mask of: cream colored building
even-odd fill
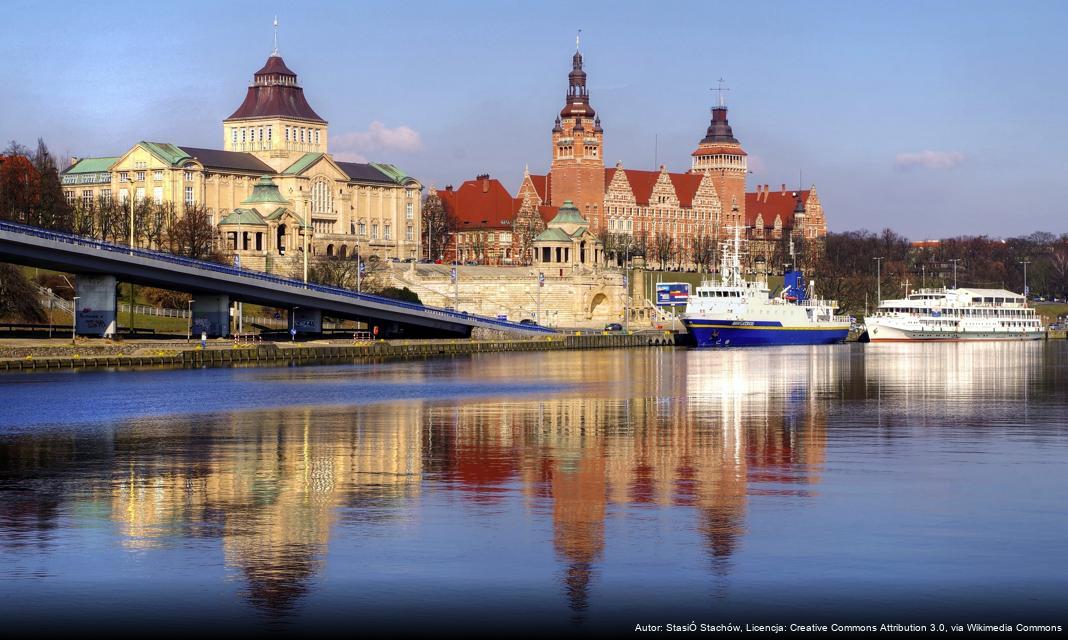
[[[328,123],[311,109],[295,76],[275,51],[253,78],[243,102],[223,123],[223,150],[142,141],[119,157],[75,158],[61,176],[68,202],[81,207],[112,199],[125,203],[131,198],[174,203],[179,214],[192,205],[205,206],[213,223],[221,226],[220,238],[227,236],[227,221],[251,195],[264,176],[276,185],[288,211],[301,220],[300,228],[310,224],[309,253],[320,255],[376,255],[384,259],[414,259],[420,255],[421,183],[391,164],[337,162],[328,151]],[[294,232],[288,237],[269,238],[254,255],[246,254],[241,242],[235,250],[229,243],[221,247],[251,260],[246,266],[257,268],[259,254],[276,258],[274,264],[280,265],[303,249],[303,237]]]

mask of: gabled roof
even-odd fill
[[[546,229],[533,239],[536,242],[540,241],[557,242],[570,242],[573,238],[561,229],[556,227]]]
[[[379,167],[387,166],[392,167],[392,165],[380,165],[373,163],[334,162],[349,178],[350,182],[365,182],[387,184],[398,184],[398,181]],[[393,166],[394,171],[400,172]]]
[[[686,208],[692,207],[693,200],[701,184],[703,178],[703,174],[682,173],[670,173],[669,176],[671,180],[681,207]]]
[[[298,175],[308,168],[324,155],[323,153],[306,153],[288,167],[282,171],[282,175]]]
[[[411,177],[394,165],[387,163],[378,163],[372,162],[370,165],[392,179],[398,184],[404,184],[416,181]]]
[[[745,193],[745,225],[754,227],[758,215],[762,215],[764,224],[767,229],[773,227],[776,216],[780,218],[784,228],[792,228],[794,220],[794,210],[797,204],[798,192],[794,191],[771,190],[767,191]],[[811,190],[804,190],[799,193],[803,202],[807,203]]]
[[[551,188],[551,174],[547,175],[537,175],[531,174],[530,176],[531,182],[536,192],[543,203],[547,203],[550,202]]]
[[[61,172],[63,174],[75,174],[108,172],[113,164],[119,160],[119,157],[100,157],[96,158],[83,158],[79,160],[74,164],[68,167]]]
[[[267,226],[267,224],[255,209],[240,208],[234,210],[219,222],[219,225]]]
[[[649,204],[653,188],[660,176],[660,171],[648,171],[628,169],[622,169],[629,183],[637,205],[641,206],[645,206]],[[607,189],[611,182],[616,172],[616,168],[605,168],[605,188]]]
[[[521,205],[521,200],[513,198],[500,181],[487,176],[465,182],[456,190],[438,190],[437,194],[446,210],[450,214],[456,219],[459,231],[474,230],[512,229],[515,215]]]
[[[192,147],[181,147],[180,150],[186,154],[186,158],[194,159],[208,169],[222,169],[264,174],[273,174],[274,170],[251,153],[236,152]]]
[[[555,216],[559,208],[548,205],[542,205],[538,207],[538,212],[543,222],[547,225]]]
[[[143,141],[138,144],[145,148],[165,162],[172,166],[176,165],[183,160],[189,157],[189,154],[177,146],[169,143],[163,143]]]

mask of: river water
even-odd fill
[[[1068,344],[1038,343],[900,344],[703,351],[648,349],[501,354],[395,363],[272,368],[0,374],[0,616],[7,629],[169,631],[330,628],[441,631],[632,631],[637,623],[1063,623],[1068,582]]]

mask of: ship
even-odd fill
[[[721,263],[718,280],[704,281],[688,299],[682,322],[698,347],[715,347],[834,344],[843,342],[849,333],[851,323],[848,317],[836,315],[837,303],[832,300],[822,300],[814,295],[814,281],[806,287],[803,273],[792,266],[784,271],[784,288],[773,296],[766,282],[747,280],[742,273],[740,259],[741,250],[739,232],[736,228],[733,244],[723,243],[720,251]]]
[[[864,322],[869,342],[882,342],[923,340],[932,341],[958,341],[975,340],[998,341],[1035,340],[1045,337],[1044,330],[1035,309],[1027,306],[1025,296],[1003,289],[954,288],[922,289],[907,294],[905,298],[883,300],[874,313],[866,317]]]

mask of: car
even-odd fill
[[[607,331],[623,331],[623,326],[619,323],[610,323],[605,325],[604,330]]]
[[[410,257],[403,260],[404,263],[415,263],[417,259]]]
[[[475,261],[468,261],[464,263],[467,266],[478,266],[479,263]]]
[[[534,320],[529,318],[525,318],[525,319],[520,320],[519,324],[526,325],[537,325],[538,323]]]
[[[428,259],[423,259],[418,260],[419,265],[420,264],[431,264],[435,261]]]

